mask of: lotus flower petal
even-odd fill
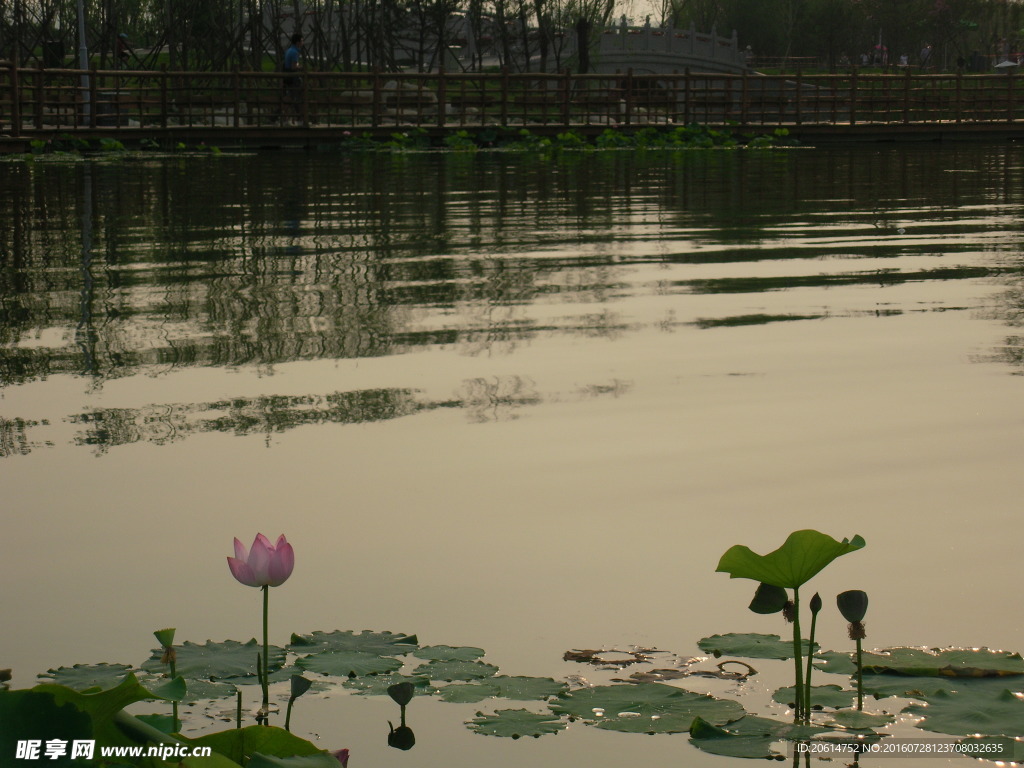
[[[238,538],[234,539],[235,556],[227,558],[232,575],[242,584],[255,587],[272,586],[279,586],[290,577],[294,566],[294,550],[282,534],[274,545],[267,537],[260,533],[256,537],[248,552]]]

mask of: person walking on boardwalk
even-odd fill
[[[301,50],[304,36],[300,33],[295,33],[290,37],[291,45],[284,53],[282,70],[285,74],[283,81],[283,94],[284,108],[281,113],[292,112],[296,119],[301,118],[301,100],[302,78],[299,73],[301,72]]]

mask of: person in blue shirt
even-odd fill
[[[285,74],[283,81],[284,94],[283,92],[284,110],[294,112],[296,117],[301,116],[301,95],[302,79],[299,75],[301,68],[301,50],[303,42],[303,35],[295,32],[290,39],[292,44],[284,53],[282,70]]]

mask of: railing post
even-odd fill
[[[955,90],[955,121],[958,125],[962,120],[962,79],[963,75],[962,70],[958,70],[956,75]]]
[[[12,58],[9,66],[10,76],[10,90],[11,110],[12,136],[16,138],[20,136],[22,128],[21,122],[20,103],[20,92],[18,71],[16,61]]]
[[[903,108],[903,118],[902,122],[905,124],[909,123],[910,109],[911,83],[911,73],[909,67],[905,71],[904,85]]]
[[[508,123],[509,93],[509,71],[507,66],[503,66],[501,73],[501,94],[500,117],[500,123],[502,127],[506,127]]]
[[[570,71],[567,67],[563,74],[561,100],[561,116],[563,126],[568,128],[570,120],[570,105],[571,83],[571,75]]]
[[[690,67],[685,67],[684,72],[684,125],[689,126],[691,122],[691,109],[692,95],[691,72]]]
[[[237,65],[232,69],[232,85],[234,109],[233,120],[233,125],[236,129],[240,127],[240,106],[241,100],[240,77]]]
[[[372,109],[371,124],[374,128],[379,127],[381,120],[381,94],[380,71],[375,68],[372,75]]]
[[[43,114],[44,88],[43,69],[37,69],[35,75],[35,125],[37,130],[41,130],[43,126]]]
[[[1008,86],[1007,109],[1007,122],[1014,122],[1014,106],[1015,84],[1015,79],[1012,68],[1011,69],[1007,76]]]
[[[627,126],[632,124],[633,93],[634,95],[633,68],[628,68],[626,75],[625,109],[624,122]]]
[[[446,117],[446,93],[447,89],[446,72],[443,66],[440,66],[438,73],[437,110],[437,114],[436,123],[438,128],[444,128]]]
[[[748,101],[749,97],[748,88],[748,78],[747,71],[745,68],[741,80],[741,100],[740,121],[742,125],[748,125]]]
[[[799,67],[797,70],[795,84],[796,91],[795,112],[795,123],[798,125],[802,124],[802,102],[803,98],[802,79],[802,71]]]
[[[856,122],[856,108],[858,95],[857,88],[857,69],[854,67],[851,73],[849,100],[849,123],[852,127]]]
[[[89,102],[92,106],[88,114],[90,128],[95,128],[97,121],[98,104],[97,97],[97,75],[96,66],[90,68],[89,89]]]
[[[165,130],[168,126],[169,105],[168,98],[168,81],[167,64],[161,64],[160,81],[161,120],[161,127]]]

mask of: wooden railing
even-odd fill
[[[771,127],[805,125],[1005,123],[1024,120],[1024,78],[1013,75],[865,75],[856,73],[785,77],[697,73],[589,75],[526,73],[471,74],[304,73],[300,87],[286,87],[281,74],[248,72],[91,71],[19,68],[0,63],[0,132],[19,136],[102,128],[109,130],[211,128],[252,129],[296,125],[314,130],[320,128],[353,130],[405,126],[453,129],[492,126],[520,127],[633,126],[694,123],[743,127]]]

